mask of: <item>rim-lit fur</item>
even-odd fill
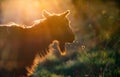
[[[30,27],[23,27],[13,24],[9,26],[4,25],[0,26],[0,63],[0,71],[1,69],[14,70],[12,69],[17,70],[11,75],[15,75],[26,74],[25,67],[30,66],[31,66],[36,55],[38,52],[40,55],[40,57],[44,57],[49,51],[48,50],[50,43],[52,43],[53,40],[58,40],[60,43],[60,48],[63,53],[64,51],[64,46],[65,42],[72,42],[74,40],[74,36],[72,31],[69,26],[69,20],[67,18],[68,13],[69,15],[69,11],[66,11],[66,12],[59,14],[48,14],[47,12],[43,12],[43,14],[45,18],[42,20],[41,20]],[[6,65],[3,64],[6,63]],[[3,72],[2,72],[2,73],[6,74]],[[0,73],[1,75],[1,70]]]

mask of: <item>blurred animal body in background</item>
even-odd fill
[[[40,57],[44,57],[49,51],[49,46],[52,42],[54,40],[58,40],[60,43],[60,47],[61,53],[65,53],[65,47],[64,49],[65,42],[71,42],[74,40],[74,36],[72,31],[69,26],[69,21],[66,16],[69,14],[69,11],[63,12],[65,13],[57,14],[49,14],[48,12],[44,11],[43,14],[45,18],[40,20],[36,23],[29,27],[22,26],[16,25],[18,24],[5,25],[1,25],[0,28],[0,77],[18,77],[22,75],[26,75],[27,74],[26,67],[30,67],[31,66],[36,55],[37,54],[41,55],[40,56]]]

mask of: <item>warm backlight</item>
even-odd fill
[[[42,11],[45,9],[51,12],[54,12],[59,13],[64,11],[66,9],[62,7],[65,7],[62,5],[65,5],[61,3],[64,1],[58,0],[4,0],[6,1],[2,1],[2,22],[4,23],[15,22],[21,24],[32,24],[32,20],[33,21],[37,19],[40,19],[42,15]]]

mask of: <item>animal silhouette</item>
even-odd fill
[[[68,13],[69,15],[69,11],[63,12],[65,13],[57,14],[51,14],[46,11],[44,11],[43,14],[44,18],[39,20],[31,26],[27,27],[16,25],[18,24],[5,25],[1,25],[0,28],[0,77],[14,77],[12,76],[17,77],[20,75],[26,75],[27,71],[26,71],[25,67],[27,67],[31,66],[36,55],[37,54],[39,53],[40,57],[44,57],[48,52],[49,54],[49,45],[53,42],[51,41],[57,40],[61,43],[60,44],[61,53],[64,53],[65,49],[64,46],[66,41],[67,42],[72,42],[74,39],[74,35],[71,29],[70,28],[70,23],[68,19],[67,18]],[[11,71],[13,72],[10,72]],[[4,75],[5,74],[7,75]]]

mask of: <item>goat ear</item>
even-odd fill
[[[47,17],[46,18],[50,16],[50,13],[48,11],[44,10],[42,12],[43,17]]]
[[[61,14],[61,16],[65,17],[69,15],[70,14],[70,10],[67,10],[67,11]]]

